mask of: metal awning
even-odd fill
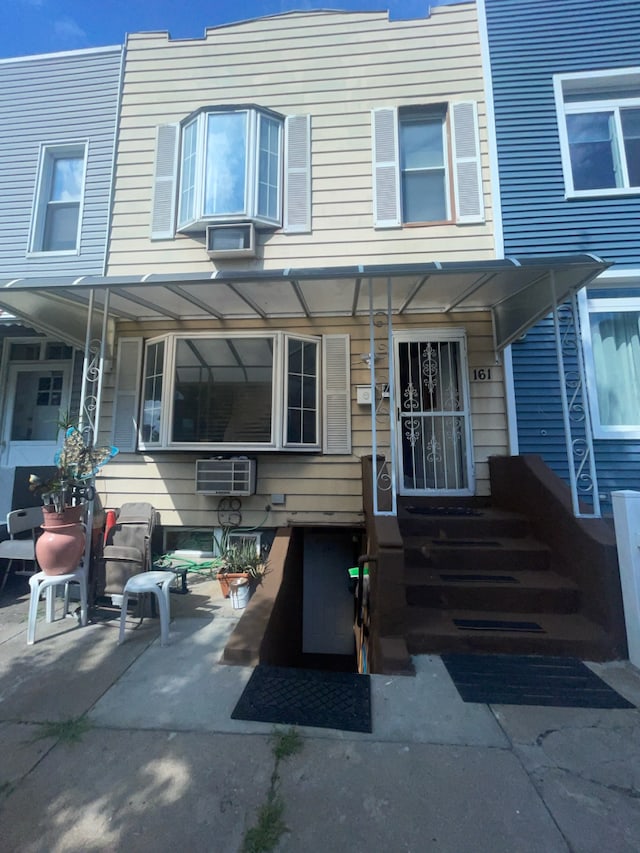
[[[392,315],[481,311],[492,311],[497,351],[503,349],[560,303],[591,281],[611,264],[591,254],[576,255],[497,259],[485,261],[441,262],[272,270],[220,270],[207,274],[198,273],[37,278],[0,279],[0,307],[47,333],[82,347],[85,337],[91,291],[98,314],[106,302],[110,324],[122,319],[143,322],[200,320],[212,317],[221,320],[342,317],[369,315],[369,288],[373,291],[373,310],[387,310],[390,285]],[[98,325],[90,334],[100,335]]]

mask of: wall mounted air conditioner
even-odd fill
[[[231,223],[208,225],[206,231],[206,250],[211,259],[255,257],[255,228],[252,222],[244,223]]]
[[[256,460],[243,457],[234,457],[230,458],[196,460],[196,494],[207,495],[221,495],[244,496],[255,494],[256,484]]]

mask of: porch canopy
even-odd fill
[[[0,307],[42,331],[82,348],[88,336],[99,339],[108,325],[118,320],[144,321],[205,319],[238,320],[369,315],[370,309],[387,312],[390,304],[392,315],[484,311],[492,312],[496,352],[500,351],[610,265],[592,254],[474,261],[371,265],[283,270],[244,269],[220,270],[210,273],[177,273],[119,276],[24,278],[0,280]]]

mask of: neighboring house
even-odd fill
[[[635,0],[602,0],[598,3],[515,0],[479,0],[480,16],[485,22],[495,121],[504,254],[530,256],[589,251],[613,264],[579,296],[580,328],[560,323],[561,337],[568,333],[563,349],[570,386],[568,418],[578,427],[572,453],[568,456],[558,377],[554,323],[549,316],[511,347],[517,416],[517,442],[512,445],[516,453],[537,453],[565,480],[573,468],[584,500],[590,502],[593,490],[588,466],[582,467],[592,448],[602,514],[611,514],[611,490],[637,488],[640,477],[640,69],[640,3]],[[588,390],[588,407],[580,408],[578,361],[575,354],[583,356]]]
[[[122,50],[118,47],[0,60],[0,113],[3,123],[0,139],[0,278],[4,284],[13,281],[46,282],[53,285],[62,278],[104,274]],[[51,293],[33,298],[27,293],[19,306],[8,295],[1,302],[16,320],[3,322],[0,331],[0,519],[11,508],[16,466],[22,470],[52,464],[58,437],[59,413],[78,408],[81,389],[84,335],[70,334],[68,318],[79,310],[73,304],[64,309],[68,317],[54,318],[55,307],[61,303]],[[25,491],[16,483],[17,493]]]

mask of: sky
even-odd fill
[[[122,44],[127,33],[150,31],[168,31],[173,38],[202,38],[206,28],[245,19],[292,11],[328,8],[355,11],[389,10],[392,19],[425,17],[429,8],[456,0],[0,0],[0,58]]]

